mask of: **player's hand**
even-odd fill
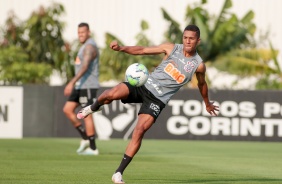
[[[70,96],[71,93],[73,89],[74,85],[72,83],[68,83],[64,90],[64,95],[66,96]]]
[[[110,48],[116,51],[119,51],[120,49],[120,47],[117,41],[115,40],[116,41],[112,41],[110,44]]]
[[[216,116],[217,116],[216,110],[217,111],[219,111],[219,106],[216,106],[212,104],[215,102],[210,102],[207,106],[206,104],[206,108],[207,112],[213,116],[213,115]]]

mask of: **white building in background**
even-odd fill
[[[66,23],[66,27],[64,33],[64,38],[70,42],[76,39],[77,31],[77,25],[81,22],[88,22],[94,35],[99,47],[105,47],[105,33],[107,32],[116,36],[128,45],[133,45],[136,41],[135,37],[140,31],[140,26],[141,20],[146,20],[149,24],[148,36],[156,45],[162,42],[164,32],[167,28],[168,24],[164,19],[161,12],[161,8],[164,8],[176,21],[180,23],[183,30],[186,25],[184,19],[187,6],[196,2],[200,3],[200,0],[144,0],[140,1],[134,0],[56,0],[52,1],[44,0],[0,0],[0,25],[3,25],[7,17],[9,11],[13,10],[18,17],[22,20],[27,19],[33,11],[37,10],[40,5],[48,6],[55,1],[64,5],[66,14],[61,17]],[[250,10],[255,11],[255,16],[254,21],[257,26],[257,33],[262,32],[269,32],[273,46],[280,51],[278,59],[282,68],[282,23],[281,19],[282,15],[282,1],[276,0],[232,0],[233,6],[230,11],[235,13],[240,18]],[[222,77],[222,74],[218,74],[214,69],[208,70],[208,75],[212,77],[217,88],[230,86],[232,78]],[[213,14],[218,14],[225,0],[209,0],[205,7]],[[249,88],[251,79],[247,82],[238,85],[238,88]],[[55,75],[52,85],[60,85],[62,82]]]

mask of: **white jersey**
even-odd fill
[[[174,94],[184,85],[190,81],[192,77],[199,65],[199,64],[203,62],[201,57],[197,53],[193,56],[188,58],[183,55],[183,44],[175,44],[175,45],[171,53],[166,60],[163,60],[154,71],[150,74],[145,86],[154,96],[160,100],[165,104],[169,101]]]

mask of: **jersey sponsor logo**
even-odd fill
[[[162,94],[163,93],[157,84],[153,83],[153,80],[150,78],[148,78],[147,83],[153,87],[159,94]]]
[[[184,70],[189,73],[193,72],[192,71],[198,63],[197,60],[193,59],[193,60],[186,62],[188,63],[184,66]]]
[[[81,64],[81,62],[78,56],[77,55],[75,62],[76,66],[77,65]]]
[[[169,63],[169,65],[168,63],[164,69],[165,72],[170,76],[178,83],[180,84],[181,83],[185,80],[185,75],[180,72],[173,64]]]
[[[185,61],[185,59],[184,58],[180,59],[179,57],[173,55],[170,57],[177,59],[175,60],[179,60],[182,64],[186,64]],[[170,63],[172,61],[171,59]]]
[[[158,116],[158,115],[160,112],[160,107],[157,105],[153,103],[150,104],[150,110],[151,108],[154,112],[153,111],[154,115]]]
[[[178,59],[178,57],[177,57],[173,55],[170,57]]]
[[[186,64],[183,58],[181,60],[179,57],[179,61],[184,64]]]

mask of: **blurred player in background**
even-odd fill
[[[80,23],[78,26],[78,34],[79,42],[82,44],[77,55],[75,62],[75,75],[66,86],[64,90],[64,95],[68,96],[68,100],[65,104],[63,111],[68,119],[69,119],[82,137],[79,148],[77,150],[77,154],[94,155],[98,155],[99,152],[96,146],[95,139],[95,129],[93,117],[89,116],[84,119],[84,127],[82,124],[77,118],[75,113],[75,109],[79,106],[85,107],[95,102],[96,96],[97,91],[99,87],[99,52],[95,41],[91,38],[89,25],[86,23]]]
[[[133,55],[149,55],[164,54],[164,57],[162,61],[158,66],[150,75],[146,83],[140,87],[133,87],[127,82],[123,82],[112,88],[103,92],[93,104],[82,109],[76,116],[80,119],[87,118],[88,115],[101,109],[104,104],[108,104],[115,100],[120,100],[124,103],[143,103],[138,113],[138,119],[137,124],[133,131],[132,138],[127,147],[123,158],[119,166],[111,178],[114,183],[124,183],[122,176],[124,171],[140,148],[144,134],[154,123],[163,109],[175,93],[183,86],[191,80],[193,75],[196,74],[199,91],[206,106],[206,111],[212,115],[217,116],[218,106],[213,105],[213,102],[210,102],[208,94],[208,86],[205,79],[206,67],[202,59],[198,54],[196,50],[197,45],[200,43],[200,31],[198,27],[194,25],[189,25],[183,30],[182,44],[165,43],[158,46],[147,47],[139,46],[120,46],[115,40],[109,45],[114,51],[118,51]]]

